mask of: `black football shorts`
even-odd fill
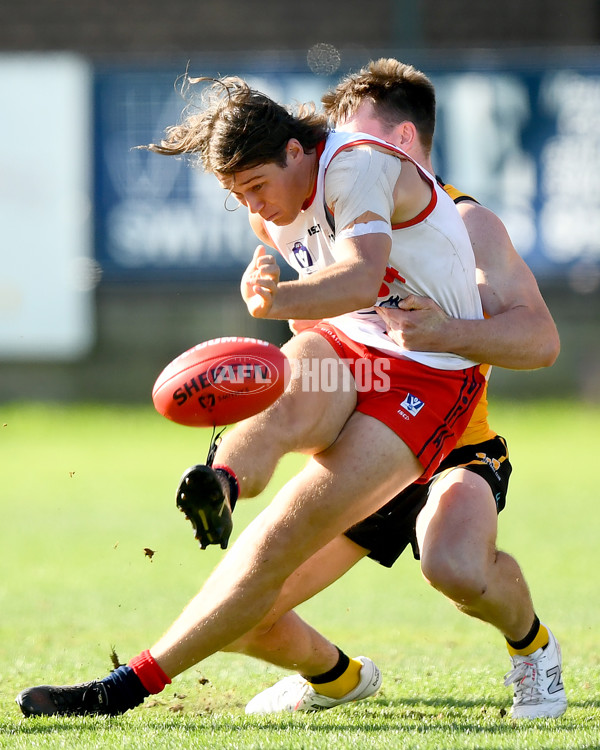
[[[387,567],[391,567],[403,552],[407,545],[411,544],[415,560],[420,558],[416,536],[416,520],[427,501],[431,488],[441,475],[453,468],[464,468],[479,475],[487,481],[495,499],[498,513],[505,507],[509,479],[512,469],[508,456],[507,444],[504,438],[497,436],[489,440],[478,444],[463,446],[452,451],[441,464],[437,472],[428,483],[410,485],[375,513],[350,528],[345,534],[348,538],[369,551],[369,557]]]

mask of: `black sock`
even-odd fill
[[[533,641],[537,635],[539,631],[540,625],[540,621],[536,614],[534,620],[532,627],[526,636],[521,640],[517,642],[509,640],[510,639],[506,638],[507,643],[515,650],[522,650],[528,647]]]
[[[338,648],[336,646],[339,656],[338,661],[334,667],[326,672],[319,675],[311,676],[302,675],[302,677],[312,684],[322,684],[334,681],[344,673],[348,667],[350,661],[349,657]]]
[[[122,713],[141,704],[150,694],[144,687],[132,668],[128,666],[121,666],[101,681],[106,689],[109,707],[111,711]]]

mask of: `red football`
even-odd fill
[[[156,380],[152,393],[153,402],[158,412],[176,423],[189,426],[208,427],[232,424],[260,412],[272,404],[283,392],[287,381],[286,374],[289,370],[286,358],[279,348],[268,342],[252,338],[238,337],[224,337],[203,342],[181,354],[165,367]]]

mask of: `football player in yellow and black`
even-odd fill
[[[562,681],[560,647],[551,631],[538,620],[522,570],[514,557],[496,548],[497,514],[504,508],[511,469],[506,442],[488,424],[487,398],[484,393],[461,440],[427,485],[413,484],[378,511],[323,549],[290,580],[286,593],[289,602],[301,602],[343,574],[365,555],[390,568],[409,542],[427,582],[451,600],[459,610],[494,626],[504,637],[512,663],[504,684],[515,686],[511,716],[519,720],[560,716],[566,710],[566,695]],[[559,342],[556,328],[533,276],[516,251],[500,219],[472,198],[450,185],[444,186],[465,221],[475,254],[485,321],[450,320],[431,300],[411,296],[399,303],[400,310],[379,309],[387,321],[389,336],[399,336],[407,348],[436,351],[449,349],[470,358],[510,369],[533,369],[552,365],[558,354]],[[287,603],[282,601],[268,622],[233,647],[301,673],[286,678],[253,698],[246,709],[250,713],[267,713],[279,710],[308,710],[333,706],[371,694],[365,672],[373,673],[365,656],[351,660],[291,612],[285,614]],[[397,145],[434,175],[430,157],[435,123],[435,90],[425,74],[394,59],[380,59],[348,77],[322,99],[326,110],[337,129],[369,133]],[[297,320],[291,326],[298,332],[304,325]]]

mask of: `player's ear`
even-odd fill
[[[295,138],[291,138],[288,142],[286,146],[286,155],[288,163],[297,160],[304,155],[304,150],[300,142]]]
[[[418,134],[415,125],[410,121],[406,120],[401,122],[394,127],[394,137],[392,141],[394,143],[402,149],[407,149],[414,145],[418,140]]]

